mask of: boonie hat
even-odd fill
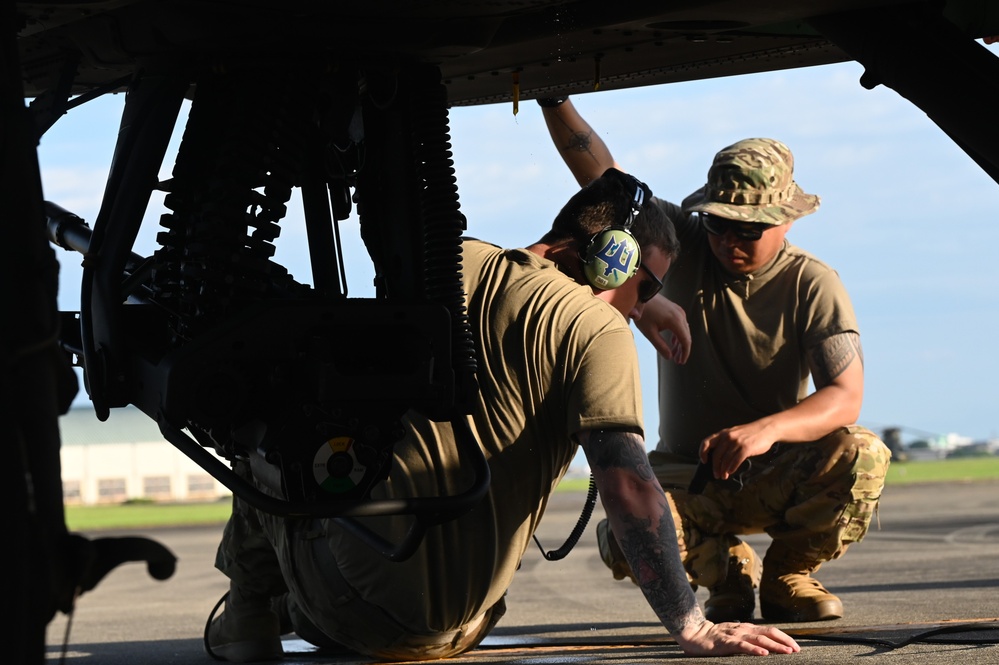
[[[817,210],[820,204],[819,196],[804,193],[793,179],[793,155],[786,145],[777,140],[765,138],[752,138],[743,140],[724,148],[716,154],[708,173],[706,185],[683,200],[682,208],[686,212],[704,212],[733,220],[778,225],[785,224]]]

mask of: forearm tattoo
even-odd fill
[[[568,142],[564,147],[563,150],[569,151],[570,150],[578,152],[590,152],[592,141],[592,132],[574,132],[569,135]]]
[[[847,332],[831,336],[812,349],[810,353],[812,378],[817,389],[830,384],[837,377],[857,358],[863,363],[863,357],[859,334],[854,332]]]
[[[677,547],[672,539],[676,526],[666,505],[654,531],[650,521],[631,516],[626,517],[619,543],[650,605],[663,624],[671,634],[680,633],[686,626],[703,624],[704,618],[685,573]]]
[[[589,154],[592,159],[596,160],[596,156],[592,153],[592,140],[593,132],[590,128],[585,131],[575,130],[559,116],[559,120],[565,128],[568,134],[566,142],[560,149],[565,152],[577,152]]]
[[[676,528],[664,494],[659,487],[659,497],[654,506],[648,506],[657,517],[644,517],[627,513],[617,513],[623,524],[618,537],[619,543],[650,605],[670,633],[683,630],[687,625],[698,625],[704,621],[683,567],[675,538]],[[625,432],[589,432],[583,443],[591,464],[598,473],[618,469],[631,471],[645,482],[655,478],[640,436]]]

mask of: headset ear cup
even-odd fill
[[[641,260],[640,245],[629,231],[621,227],[611,227],[596,234],[591,238],[584,252],[583,271],[588,283],[595,288],[603,290],[615,289],[621,286],[636,274]]]

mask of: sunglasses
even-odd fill
[[[639,267],[646,272],[651,281],[647,280],[641,281],[638,285],[638,294],[640,302],[646,303],[653,299],[663,288],[663,281],[657,276],[641,262],[639,262]]]
[[[707,232],[720,237],[730,230],[739,240],[754,241],[759,240],[766,229],[768,225],[757,223],[735,221],[709,214],[701,213],[699,216],[702,223]]]

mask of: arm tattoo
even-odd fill
[[[587,443],[588,449],[587,453],[593,465],[601,469],[619,468],[632,469],[644,480],[650,480],[653,476],[647,454],[642,444],[642,439],[638,435],[620,431],[595,431],[590,433]]]
[[[573,132],[569,137],[567,145],[562,149],[580,152],[590,152],[592,132]]]
[[[837,377],[857,358],[863,363],[863,357],[859,334],[854,332],[846,332],[831,336],[823,341],[809,352],[813,382],[817,389],[828,385]]]
[[[700,625],[704,619],[684,570],[676,540],[676,528],[664,493],[655,480],[642,439],[639,435],[621,431],[588,431],[580,440],[595,472],[607,472],[614,470],[630,471],[644,481],[653,483],[658,491],[655,501],[642,504],[643,515],[636,515],[621,509],[615,513],[623,524],[617,538],[648,602],[665,627],[673,634],[690,625]]]
[[[689,625],[703,624],[704,618],[687,578],[673,537],[675,526],[669,510],[663,505],[664,510],[655,531],[651,530],[651,521],[630,516],[626,519],[620,544],[650,605],[670,633],[675,634]]]
[[[567,143],[561,147],[561,151],[567,152],[571,151],[589,154],[592,159],[597,160],[591,149],[593,130],[583,131],[576,131],[559,116],[559,120],[568,131],[568,136]]]

